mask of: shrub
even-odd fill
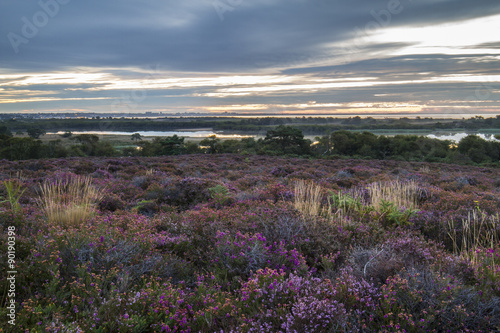
[[[178,182],[170,184],[163,190],[163,197],[162,201],[170,205],[179,207],[182,211],[188,209],[200,203],[206,202],[211,198],[211,194],[208,189],[214,185],[214,182],[199,178],[187,177]]]
[[[380,307],[378,329],[385,328],[388,332],[396,329],[410,331],[440,331],[449,330],[454,332],[481,331],[496,331],[500,322],[497,313],[500,299],[496,298],[489,301],[482,299],[479,295],[464,287],[452,277],[427,270],[407,270],[388,280],[386,285],[382,286],[383,296]]]
[[[113,193],[109,194],[105,194],[101,200],[98,205],[99,210],[104,211],[109,211],[113,212],[117,210],[121,210],[125,208],[126,204],[119,196]]]

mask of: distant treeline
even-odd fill
[[[414,135],[378,136],[369,132],[354,132],[343,130],[335,131],[329,135],[318,137],[314,142],[304,138],[303,131],[294,127],[281,125],[267,131],[264,139],[245,138],[240,140],[221,140],[214,136],[204,139],[200,143],[186,142],[184,138],[176,136],[155,138],[151,141],[143,141],[139,134],[132,135],[131,139],[136,140],[136,146],[116,149],[108,142],[99,140],[99,136],[86,134],[73,136],[68,132],[66,136],[70,136],[74,143],[69,146],[63,144],[61,140],[56,140],[45,143],[32,137],[26,138],[14,137],[8,134],[5,128],[0,136],[0,158],[12,160],[47,158],[59,158],[79,156],[150,156],[193,154],[217,154],[222,153],[299,156],[317,158],[341,158],[386,159],[410,161],[441,162],[464,164],[478,164],[492,166],[500,166],[500,142],[486,140],[474,135],[469,135],[456,144],[452,141],[435,139]]]
[[[25,131],[34,128],[50,131],[124,131],[128,132],[145,131],[164,131],[205,128],[210,128],[216,131],[228,131],[245,133],[260,134],[264,135],[268,130],[280,125],[294,126],[302,131],[306,135],[326,135],[334,131],[343,130],[463,130],[500,129],[500,116],[493,118],[476,117],[468,119],[463,119],[401,118],[397,119],[393,118],[377,119],[369,117],[363,118],[358,116],[347,118],[321,117],[302,117],[276,118],[272,117],[258,118],[205,117],[195,118],[128,119],[101,118],[97,117],[90,119],[59,119],[19,120],[13,119],[0,121],[0,126],[5,126],[10,132]]]

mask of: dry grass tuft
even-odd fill
[[[378,211],[384,202],[389,202],[394,203],[396,207],[404,207],[408,209],[415,209],[417,206],[417,199],[419,191],[419,188],[416,182],[412,181],[409,182],[393,181],[392,182],[378,183],[371,184],[368,188],[371,200],[371,205]]]
[[[61,225],[66,227],[79,225],[83,221],[91,217],[94,213],[96,203],[101,197],[99,189],[93,186],[91,177],[79,177],[69,180],[58,180],[54,182],[47,182],[43,183],[41,188],[40,203],[48,219],[48,223]]]
[[[301,212],[306,216],[317,216],[320,214],[322,197],[322,187],[311,182],[300,180],[295,183],[295,194],[294,207]]]
[[[453,220],[448,221],[449,230],[448,234],[453,243],[454,253],[466,259],[475,264],[478,264],[480,254],[482,249],[492,249],[499,245],[500,239],[498,231],[500,224],[500,218],[498,214],[493,216],[476,209],[469,213],[467,218],[461,220],[461,238],[457,231],[457,227]]]

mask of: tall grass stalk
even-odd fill
[[[461,238],[457,231],[457,226],[453,220],[448,221],[449,230],[448,234],[453,243],[454,253],[468,260],[474,264],[478,264],[480,259],[480,254],[482,249],[492,249],[499,245],[500,239],[499,235],[500,221],[499,215],[489,215],[477,209],[476,209],[469,213],[467,218],[461,220],[462,233]]]
[[[374,183],[369,186],[368,189],[371,200],[371,204],[376,210],[380,210],[384,202],[391,202],[397,207],[404,207],[408,209],[415,209],[417,206],[417,197],[419,190],[417,183],[413,181],[408,182],[392,181],[393,182],[378,183]]]
[[[7,192],[7,196],[6,200],[4,200],[0,201],[0,203],[8,202],[10,204],[11,210],[15,217],[21,211],[21,207],[19,203],[19,199],[23,194],[26,189],[21,189],[21,185],[17,184],[13,181],[4,181],[3,183],[5,187]]]
[[[99,189],[92,185],[92,179],[89,177],[79,177],[69,180],[58,180],[54,182],[47,182],[43,183],[41,188],[40,203],[48,219],[48,223],[57,224],[65,226],[76,226],[93,215],[96,203],[101,197]]]
[[[317,185],[312,182],[308,182],[303,180],[300,180],[295,183],[295,191],[294,207],[301,212],[306,216],[315,216],[319,215],[321,208],[322,195],[321,186]]]

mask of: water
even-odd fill
[[[192,131],[144,131],[130,132],[108,131],[76,131],[71,133],[75,135],[83,134],[106,135],[117,135],[130,136],[135,133],[139,133],[142,137],[163,137],[176,135],[181,137],[192,138],[206,138],[215,134],[218,138],[227,139],[238,139],[251,137],[256,138],[262,136],[254,135],[245,135],[226,133],[218,133],[208,130],[194,130]],[[457,142],[464,138],[472,133],[459,132],[453,133],[436,132],[431,134],[416,134],[425,136],[429,138],[443,140],[449,140]],[[483,139],[490,141],[500,141],[495,138],[493,134],[476,133],[476,135]],[[377,133],[375,134],[392,136],[398,134],[405,134],[403,133],[387,131],[389,132]],[[56,134],[60,135],[65,133],[63,130],[56,133],[46,133],[49,134]]]
[[[72,131],[73,135],[87,134],[102,135],[117,135],[130,136],[133,134],[137,133],[145,137],[164,137],[176,135],[181,137],[196,138],[205,138],[210,136],[215,135],[219,138],[228,139],[237,139],[251,137],[256,137],[252,135],[224,134],[226,133],[216,133],[212,131],[201,130],[199,131],[141,131],[131,132],[109,131]],[[46,133],[49,134],[56,134],[61,135],[65,133],[64,131],[60,131],[56,133]]]
[[[455,142],[459,142],[462,139],[471,134],[469,133],[465,133],[461,132],[463,133],[459,133],[437,134],[432,134],[426,135],[426,137],[434,139],[445,140],[450,140]],[[478,133],[474,134],[481,138],[488,141],[495,141],[499,142],[500,140],[496,139],[493,134],[487,134]]]

